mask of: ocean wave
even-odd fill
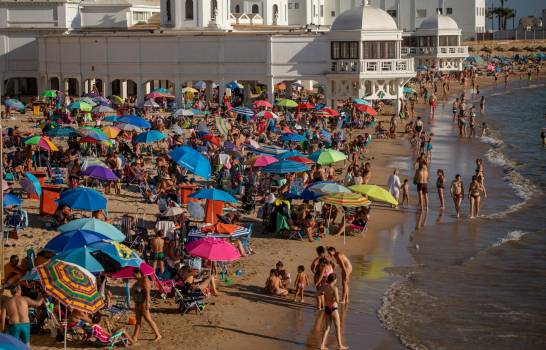
[[[522,238],[528,233],[523,231],[517,230],[516,230],[509,232],[507,235],[496,242],[490,246],[493,248],[498,247],[506,243],[514,241],[518,241],[522,239]]]
[[[500,147],[505,144],[504,143],[503,141],[492,136],[481,136],[479,140],[483,143],[487,144],[496,148]]]

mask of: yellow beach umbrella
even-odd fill
[[[185,93],[196,93],[200,92],[196,89],[192,87],[184,87],[183,89],[182,87],[182,92]]]
[[[112,126],[106,126],[101,129],[108,138],[113,139],[117,137],[121,130],[119,128]]]
[[[359,184],[361,185],[355,185],[348,187],[353,191],[365,195],[369,198],[373,200],[387,203],[393,205],[398,205],[398,201],[394,198],[390,192],[376,185]]]

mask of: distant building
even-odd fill
[[[535,30],[542,29],[543,24],[543,20],[539,17],[533,16],[528,16],[520,18],[518,28],[521,30]]]

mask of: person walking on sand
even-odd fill
[[[438,169],[437,171],[437,175],[436,186],[439,198],[440,204],[440,209],[444,209],[445,207],[445,203],[444,194],[445,188],[444,184],[445,180],[445,177],[443,169]]]
[[[480,113],[483,114],[484,114],[485,110],[485,97],[486,96],[482,95],[480,101]]]
[[[37,308],[43,304],[44,300],[42,296],[36,301],[22,295],[21,287],[18,285],[11,288],[12,297],[3,303],[0,314],[1,315],[0,332],[4,332],[6,318],[9,318],[9,325],[7,331],[9,335],[19,340],[23,343],[27,345],[30,343],[31,330],[29,316],[29,307]]]
[[[451,184],[450,188],[450,192],[453,199],[457,218],[460,218],[460,213],[463,197],[464,199],[464,186],[461,179],[461,175],[460,174],[456,174],[455,178]]]
[[[133,273],[133,277],[137,280],[132,289],[133,299],[135,306],[134,311],[135,309],[136,322],[133,335],[134,343],[138,342],[138,339],[142,325],[142,320],[143,318],[150,326],[155,334],[155,338],[154,341],[159,341],[162,337],[155,322],[152,318],[150,311],[150,306],[151,298],[150,294],[151,286],[150,280],[143,274],[141,270],[137,268]]]
[[[422,164],[420,164],[416,172],[414,177],[415,181],[414,181],[417,186],[417,190],[419,199],[420,210],[424,211],[428,210],[428,179],[429,175],[427,167]]]
[[[470,218],[478,217],[479,216],[481,200],[481,193],[485,191],[482,185],[478,180],[478,176],[473,176],[471,184],[469,186],[470,213]]]
[[[388,181],[388,185],[389,191],[398,202],[400,198],[400,189],[402,185],[399,175],[399,170],[395,169],[393,173],[389,178]]]
[[[326,345],[329,331],[330,331],[330,325],[333,321],[335,327],[337,344],[338,344],[338,349],[348,349],[348,347],[344,346],[342,342],[342,333],[340,316],[338,311],[339,295],[338,289],[336,285],[337,278],[334,272],[328,276],[325,284],[320,287],[320,291],[324,296],[325,307],[324,309],[326,316],[326,326],[322,338],[320,349],[324,350],[328,349]]]
[[[349,302],[349,279],[353,269],[350,261],[345,254],[336,251],[336,247],[328,247],[327,251],[330,256],[333,257],[342,270],[342,286],[343,290],[341,303],[348,304]]]

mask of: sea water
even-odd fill
[[[383,304],[378,313],[385,327],[394,332],[407,347],[418,349],[546,349],[546,150],[539,135],[546,124],[546,86],[539,82],[514,82],[514,87],[507,91],[500,87],[491,89],[486,100],[486,113],[478,116],[478,121],[487,123],[491,133],[477,140],[457,140],[457,132],[449,117],[434,121],[432,129],[438,136],[434,137],[432,172],[439,168],[447,170],[446,192],[455,173],[462,174],[466,192],[475,167],[474,158],[484,158],[488,196],[484,201],[481,218],[456,220],[453,216],[453,203],[446,193],[447,208],[443,213],[438,211],[435,190],[431,185],[431,211],[425,216],[416,218],[416,229],[412,232],[409,246],[415,265],[403,270],[405,278],[393,284],[383,298]],[[464,198],[463,215],[468,216],[468,199]],[[448,113],[451,101],[447,101],[441,107],[444,113]],[[431,174],[433,184],[435,176]]]

